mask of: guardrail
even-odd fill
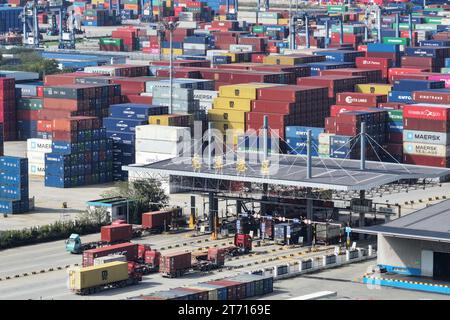
[[[352,263],[363,261],[376,258],[376,252],[369,244],[368,248],[357,248],[353,250],[347,250],[341,254],[337,253],[313,257],[314,258],[300,259],[293,262],[285,263],[271,267],[263,268],[247,272],[247,273],[252,274],[270,275],[274,277],[274,281],[298,276],[304,274],[318,271],[330,268],[333,268]]]

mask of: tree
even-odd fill
[[[105,225],[111,223],[110,215],[106,209],[104,208],[96,208],[94,209],[89,209],[79,214],[77,218],[81,222],[87,224],[92,223],[90,224]]]
[[[101,195],[103,198],[120,197],[126,198],[130,200],[129,215],[129,219],[131,223],[141,223],[141,219],[142,213],[152,211],[158,210],[168,205],[169,197],[161,187],[161,182],[155,179],[143,179],[141,180],[135,180],[131,182],[118,182],[113,190],[105,192]]]

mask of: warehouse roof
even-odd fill
[[[370,234],[378,234],[395,237],[433,241],[450,242],[450,200],[446,200],[444,201],[417,211],[385,224],[364,228],[356,228],[352,229],[354,232]]]
[[[123,170],[144,173],[158,173],[178,176],[237,181],[301,187],[307,187],[340,190],[367,190],[378,186],[405,179],[435,178],[450,175],[450,169],[433,167],[366,161],[366,170],[360,171],[360,160],[312,157],[312,178],[307,180],[306,157],[295,155],[279,155],[278,165],[273,165],[269,175],[261,174],[261,163],[249,163],[249,153],[246,153],[246,161],[247,171],[242,175],[236,169],[236,162],[225,163],[222,170],[218,171],[203,164],[201,168],[195,170],[192,165],[192,157],[180,157],[161,161],[145,165],[134,165],[124,166]]]

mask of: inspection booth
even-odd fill
[[[133,201],[126,198],[120,197],[113,197],[111,198],[107,198],[88,201],[87,204],[89,209],[92,210],[103,208],[109,213],[111,221],[117,220],[119,219],[123,220],[127,220],[127,216],[128,216],[130,212],[130,208],[132,208]]]

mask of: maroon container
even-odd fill
[[[123,241],[127,241],[131,240],[132,236],[132,225],[130,224],[119,224],[121,225],[116,225],[102,226],[101,229],[101,241],[104,241],[108,243],[111,243]]]
[[[377,108],[361,106],[353,105],[332,105],[330,108],[330,115],[331,117],[335,117],[340,113],[354,111],[378,111],[378,109]]]
[[[449,93],[445,92],[427,91],[414,91],[412,96],[414,101],[420,103],[424,103],[443,104],[450,104],[450,91]]]
[[[387,142],[394,144],[401,144],[403,141],[403,134],[400,132],[389,132],[387,136]]]
[[[403,122],[404,124],[404,129],[407,130],[419,130],[424,131],[445,132],[450,132],[450,120],[432,120],[424,119],[408,118],[404,118]]]
[[[328,88],[328,97],[332,98],[335,97],[336,93],[346,91],[353,91],[356,84],[361,84],[366,82],[366,79],[363,77],[349,76],[330,75],[326,76],[317,76],[301,78],[297,79],[297,85],[318,86],[324,86]]]
[[[450,158],[446,157],[436,157],[430,156],[416,155],[404,154],[403,157],[403,162],[406,164],[422,165],[426,166],[443,167],[450,167]]]
[[[367,82],[370,83],[376,83],[381,82],[384,77],[383,76],[382,70],[376,69],[370,69],[348,68],[343,68],[341,69],[336,69],[326,70],[320,71],[320,75],[339,75],[356,76],[360,76],[365,77]]]
[[[155,211],[153,212],[143,213],[142,216],[142,227],[145,229],[157,230],[162,230],[170,225],[171,221],[172,213],[171,211]]]
[[[177,253],[162,254],[160,258],[160,263],[159,272],[173,277],[179,276],[183,274],[187,270],[191,267],[191,252],[175,252]]]
[[[94,265],[94,259],[100,257],[116,254],[121,254],[125,255],[128,261],[133,261],[137,260],[138,252],[138,245],[131,243],[123,243],[121,244],[111,245],[89,250],[83,251],[82,263],[83,267],[90,266]]]
[[[297,112],[300,106],[299,104],[280,101],[258,100],[253,100],[252,103],[252,112],[272,113],[287,114]]]
[[[398,110],[403,108],[403,105],[400,104],[395,102],[386,102],[384,103],[380,103],[378,107],[380,108],[387,109],[393,109]]]
[[[223,266],[225,262],[225,257],[227,250],[226,248],[209,248],[208,250],[208,254],[207,258],[208,260],[213,262],[220,266]]]
[[[343,93],[338,93],[336,97],[336,104],[351,105],[357,106],[376,107],[380,103],[387,101],[387,95],[377,94],[354,93],[352,92],[345,92]]]

